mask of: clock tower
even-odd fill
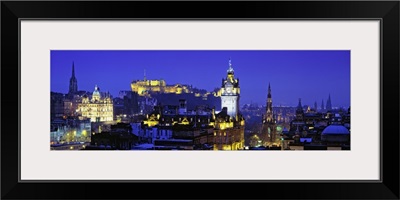
[[[227,109],[227,114],[231,117],[237,120],[239,112],[239,102],[240,94],[239,79],[235,79],[234,75],[234,71],[232,67],[231,60],[230,58],[229,61],[229,67],[227,71],[227,75],[226,79],[222,79],[222,86],[220,91],[221,97],[221,111],[225,106]]]

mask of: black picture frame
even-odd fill
[[[42,1],[1,1],[1,8],[1,125],[1,199],[8,199],[134,199],[183,199],[207,199],[212,198],[223,199],[344,199],[399,199],[399,23],[399,1],[255,1],[248,2],[240,1],[175,1],[171,2],[163,1]],[[17,79],[19,62],[19,23],[21,18],[28,19],[70,19],[127,18],[142,19],[163,18],[186,19],[282,19],[337,19],[341,20],[352,19],[381,19],[381,113],[382,148],[381,167],[382,181],[376,182],[292,182],[214,181],[186,181],[178,182],[164,181],[130,182],[108,182],[104,183],[88,182],[66,181],[55,183],[19,182],[18,170],[19,150],[18,132],[20,128],[18,121],[21,110],[20,103],[20,83]],[[145,188],[154,188],[154,192],[147,194]],[[297,167],[301,171],[301,162]],[[368,108],[364,111],[368,114]]]

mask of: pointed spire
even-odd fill
[[[270,84],[269,82],[268,89],[268,93],[267,98],[271,98],[272,94],[271,96],[271,89]]]
[[[299,98],[299,102],[297,107],[298,109],[302,109],[301,98]]]
[[[229,67],[227,71],[229,73],[233,73],[234,72],[231,61],[231,58],[229,58]]]
[[[327,104],[330,104],[331,102],[331,97],[329,92],[328,101],[327,99]]]
[[[69,92],[68,92],[70,97],[78,91],[77,80],[75,76],[74,62],[73,60],[72,67],[72,74],[70,80],[69,88]]]
[[[146,81],[146,70],[144,68],[144,81]]]
[[[268,92],[269,93],[271,93],[271,90],[270,83],[269,81]]]
[[[332,106],[331,99],[330,93],[327,101],[326,104],[326,110],[332,110]]]
[[[75,73],[74,66],[74,62],[73,60],[72,69],[72,78],[75,78]]]

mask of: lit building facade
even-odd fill
[[[239,120],[232,119],[227,113],[226,106],[222,111],[215,115],[214,119],[214,150],[242,150],[244,147],[244,119],[240,115]]]
[[[166,105],[164,106],[156,106],[154,112],[146,116],[141,125],[142,131],[140,131],[139,136],[140,141],[147,143],[153,143],[155,148],[161,149],[163,148],[170,149],[177,148],[205,150],[240,150],[244,148],[244,119],[239,115],[240,120],[236,120],[227,115],[227,109],[225,108],[216,115],[215,110],[207,107],[198,106],[195,110],[186,110],[186,101],[181,100],[179,106]]]
[[[78,114],[84,117],[89,118],[91,122],[102,122],[113,121],[113,102],[109,94],[104,97],[101,96],[99,89],[96,84],[91,100],[86,94],[82,98],[82,102],[78,104],[78,106],[77,110]]]
[[[86,144],[91,142],[91,123],[89,119],[81,119],[73,117],[69,117],[65,119],[56,119],[51,122],[50,141],[50,146],[52,150],[73,150],[80,149],[84,148]]]
[[[149,94],[150,93],[176,93],[174,94],[190,93],[191,89],[190,86],[186,85],[179,84],[171,85],[167,85],[165,80],[159,79],[161,80],[147,80],[146,75],[144,75],[144,79],[142,80],[138,80],[134,81],[131,83],[131,87],[132,91],[137,93],[140,96],[145,96]]]
[[[152,143],[155,149],[202,149],[204,145],[212,147],[213,141],[213,129],[214,122],[211,121],[213,110],[207,107],[201,106],[197,106],[195,110],[187,110],[187,104],[185,99],[179,99],[179,105],[173,105],[155,106],[153,112],[147,115],[146,116],[141,125],[142,131],[139,131],[139,142]]]

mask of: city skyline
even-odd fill
[[[130,90],[130,83],[135,80],[143,80],[145,72],[147,79],[164,79],[169,85],[178,83],[192,85],[197,88],[211,91],[221,87],[221,79],[225,78],[228,67],[228,60],[232,58],[232,64],[236,77],[240,79],[241,93],[240,104],[256,103],[261,106],[266,104],[268,85],[271,84],[274,106],[296,106],[300,97],[302,100],[302,104],[312,106],[317,102],[319,108],[323,99],[325,105],[330,94],[333,107],[350,107],[350,51],[323,51],[319,50],[311,51],[292,50],[288,51],[257,50],[253,51],[247,50],[193,50],[189,51],[185,50],[178,51],[174,50],[119,51],[113,50],[108,51],[90,50],[52,50],[51,55],[51,91],[55,92],[68,93],[68,85],[72,70],[72,64],[75,64],[75,75],[78,81],[78,90],[93,91],[95,85],[99,86],[103,92],[109,91],[114,97],[118,97],[118,92],[122,90]]]

